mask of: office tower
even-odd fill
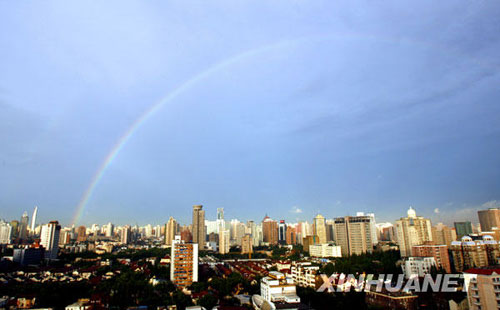
[[[87,239],[86,231],[86,227],[84,226],[79,226],[76,231],[77,235],[77,242],[85,242]]]
[[[461,240],[462,237],[472,234],[472,225],[470,221],[464,221],[462,222],[454,222],[454,226],[456,231],[457,239],[457,240]]]
[[[151,238],[153,235],[153,229],[151,224],[147,224],[145,227],[144,232],[145,230],[145,237],[147,238]]]
[[[387,222],[385,223],[380,223],[376,224],[378,239],[381,241],[394,241],[395,239],[394,225],[391,223]]]
[[[417,216],[415,211],[411,206],[407,212],[407,218],[401,218],[396,221],[396,236],[397,242],[399,246],[402,257],[409,257],[411,254],[411,248],[415,245],[419,245],[423,244],[428,241],[433,241],[432,236],[432,231],[431,224],[430,220],[422,217]]]
[[[224,210],[224,208],[217,208],[217,217],[216,221],[217,225],[217,233],[221,233],[219,232],[225,230]]]
[[[40,243],[45,249],[45,258],[51,260],[57,258],[59,245],[59,240],[61,227],[58,223],[58,221],[52,221],[42,226],[41,235],[41,239]]]
[[[326,220],[326,236],[327,242],[330,242],[335,241],[334,232],[334,220]]]
[[[250,234],[246,234],[242,239],[242,246],[241,244],[242,252],[240,253],[244,254],[253,253],[253,242],[252,238]]]
[[[496,208],[490,208],[486,210],[482,210],[478,211],[478,215],[480,223],[481,231],[491,231],[492,227],[496,227],[500,228],[500,209]]]
[[[154,234],[156,238],[160,238],[161,236],[161,227],[160,225],[156,225],[154,229]]]
[[[230,231],[228,230],[222,230],[219,236],[219,252],[220,254],[224,254],[229,253],[230,247]]]
[[[205,244],[206,239],[205,228],[205,212],[206,211],[202,210],[202,205],[197,205],[193,206],[193,214],[192,231],[193,243],[194,243],[198,244],[200,248],[203,248]]]
[[[26,211],[23,214],[23,216],[21,218],[19,232],[19,238],[23,240],[27,239],[28,231],[29,218]]]
[[[438,223],[437,225],[432,227],[432,238],[434,243],[438,245],[443,245],[451,246],[451,242],[457,240],[455,229],[451,228],[450,228],[442,223]]]
[[[257,224],[252,221],[249,221],[251,229],[251,233],[253,240],[253,245],[258,246],[260,246],[263,241],[263,234],[262,227],[261,223]]]
[[[36,225],[37,214],[38,208],[39,207],[35,206],[32,217],[31,225],[30,230],[31,234],[34,234],[35,229]]]
[[[122,227],[120,238],[121,245],[122,244],[129,244],[131,240],[131,229],[129,225]]]
[[[280,222],[278,226],[278,243],[281,244],[286,244],[286,235],[287,227],[284,220],[280,220]]]
[[[296,243],[296,235],[295,231],[296,231],[295,227],[291,226],[288,226],[286,232],[286,244],[291,245],[297,244]]]
[[[238,222],[235,227],[235,244],[237,244],[241,246],[242,238],[245,236],[246,232],[246,226],[244,223]]]
[[[170,217],[166,225],[165,234],[165,244],[167,245],[171,245],[172,243],[172,239],[173,241],[177,232],[176,229],[177,225],[176,220],[172,217]],[[188,241],[190,240],[185,240]]]
[[[15,220],[12,220],[10,223],[12,229],[11,238],[13,240],[18,238],[19,236],[19,221]]]
[[[335,218],[334,230],[336,243],[341,247],[342,255],[347,256],[355,254],[359,255],[363,253],[369,252],[371,253],[373,249],[372,232],[371,224],[372,220],[370,216],[347,216],[345,217]]]
[[[325,219],[322,215],[318,214],[314,219],[313,234],[318,236],[319,240],[319,243],[325,243],[327,242],[326,229],[326,224]]]
[[[0,244],[10,244],[11,238],[12,228],[10,224],[2,220],[1,222],[0,220]]]
[[[71,232],[68,227],[63,229],[61,229],[60,234],[59,241],[59,245],[61,246],[70,243],[71,239]]]
[[[194,282],[198,281],[198,243],[187,243],[181,240],[180,236],[177,234],[172,242],[171,254],[170,279],[178,287],[182,289],[188,287]]]
[[[374,213],[366,213],[366,214],[363,212],[357,212],[356,216],[368,216],[370,219],[370,225],[372,240],[372,244],[374,245],[378,244],[378,240],[376,224],[375,217]]]
[[[114,226],[110,221],[108,224],[104,226],[105,232],[105,236],[108,237],[113,237],[114,233]]]
[[[498,260],[500,257],[500,244],[491,237],[492,236],[484,235],[481,240],[474,240],[468,236],[463,237],[460,241],[454,241],[450,248],[454,264],[456,271],[461,272],[469,268],[480,267],[485,267],[491,265],[496,265]]]
[[[451,264],[449,259],[448,250],[448,246],[443,244],[441,245],[427,244],[422,245],[417,245],[412,247],[412,256],[419,257],[433,257],[435,261],[438,268],[442,269],[448,273],[451,273]]]
[[[273,220],[266,215],[262,222],[263,240],[263,242],[268,244],[273,245],[278,243],[278,226],[277,222]]]

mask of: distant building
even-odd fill
[[[202,210],[202,205],[194,205],[193,208],[192,230],[193,242],[194,243],[203,248],[204,245],[206,240],[205,225],[205,212],[206,211]]]
[[[3,221],[4,220],[0,221],[0,244],[10,244],[11,240],[12,227],[9,223],[5,222]]]
[[[278,243],[281,244],[286,244],[286,238],[287,228],[286,224],[284,220],[280,220],[278,227]]]
[[[253,242],[252,238],[250,234],[246,234],[242,239],[242,247],[241,245],[242,250],[242,254],[254,253],[253,252]]]
[[[288,226],[286,232],[286,244],[291,245],[292,245],[296,244],[297,240],[296,234],[296,230],[295,227],[291,226]]]
[[[300,304],[300,299],[296,293],[296,286],[291,278],[282,273],[274,271],[271,271],[268,276],[262,278],[260,283],[261,289],[261,297],[270,302],[277,303],[284,302],[282,303]]]
[[[327,241],[326,225],[326,221],[324,217],[322,215],[318,214],[314,219],[313,228],[313,235],[317,235],[319,239],[319,243],[326,243]]]
[[[454,226],[456,231],[457,239],[458,240],[459,240],[463,237],[469,235],[473,233],[471,221],[465,221],[463,222],[454,222]]]
[[[356,216],[368,216],[370,219],[370,224],[372,240],[372,244],[375,246],[377,243],[378,245],[378,237],[376,224],[375,215],[374,213],[370,213],[358,212],[357,211]]]
[[[319,243],[319,239],[318,236],[312,235],[310,235],[303,238],[303,240],[302,245],[303,243],[303,250],[307,252],[309,252],[310,246]]]
[[[125,245],[130,243],[131,239],[131,231],[130,226],[127,225],[122,228],[120,238],[120,243]]]
[[[13,261],[18,263],[22,266],[31,265],[39,265],[41,261],[44,257],[44,249],[39,247],[38,248],[32,247],[26,247],[24,248],[18,249],[14,249],[13,254]]]
[[[413,276],[423,277],[425,274],[429,274],[433,267],[437,267],[434,257],[408,257],[403,259],[403,263],[401,266],[406,278],[408,279]]]
[[[411,206],[406,214],[409,215],[405,218],[402,218],[396,221],[396,236],[397,242],[400,248],[401,256],[404,257],[409,257],[411,254],[411,250],[414,245],[420,245],[426,243],[424,242],[433,241],[432,236],[432,231],[431,224],[430,220],[422,217],[417,216],[415,211]]]
[[[219,241],[219,253],[221,254],[225,254],[229,253],[230,247],[230,231],[228,230],[223,230],[220,232]]]
[[[451,246],[451,242],[456,241],[457,239],[457,235],[455,229],[447,226],[442,223],[438,223],[437,225],[432,227],[432,239],[435,244]]]
[[[469,309],[474,310],[496,310],[499,308],[500,290],[500,269],[496,268],[474,268],[464,271],[464,289],[467,294]]]
[[[85,242],[87,239],[86,231],[86,227],[84,226],[79,226],[77,229],[77,242]]]
[[[345,217],[335,218],[335,226],[334,228],[336,244],[340,246],[342,251],[342,256],[349,256],[355,254],[357,255],[373,251],[372,220],[371,216],[347,216]]]
[[[32,216],[31,224],[30,229],[31,234],[34,234],[35,230],[37,217],[38,207],[36,206],[35,205],[34,210]]]
[[[185,288],[198,281],[198,244],[194,243],[187,243],[181,240],[181,237],[177,235],[172,243],[171,252],[171,256],[170,277],[172,282],[179,288]]]
[[[291,276],[295,284],[299,286],[316,288],[316,274],[319,270],[319,266],[314,266],[309,262],[292,262],[291,271]]]
[[[451,265],[448,252],[448,245],[443,245],[426,244],[422,245],[412,246],[412,256],[417,257],[434,257],[436,264],[438,269],[442,269],[448,273],[451,273]]]
[[[478,215],[481,228],[481,231],[490,231],[493,227],[497,227],[500,228],[500,209],[496,208],[490,208],[486,210],[482,210],[478,211]]]
[[[341,257],[342,255],[341,251],[341,247],[333,244],[323,243],[325,244],[320,244],[310,245],[309,248],[309,252],[310,256],[315,257],[327,258],[328,257]]]
[[[61,227],[57,221],[52,221],[42,226],[41,235],[41,239],[40,244],[44,247],[45,251],[45,259],[52,260],[57,258],[59,246],[59,239]]]
[[[273,245],[278,243],[278,223],[267,216],[263,219],[262,223],[263,237],[263,242],[266,243]]]
[[[165,243],[166,245],[170,245],[172,244],[172,240],[175,238],[176,232],[177,224],[176,220],[172,217],[171,216],[165,226]]]
[[[28,212],[24,212],[22,217],[21,218],[19,230],[19,238],[23,240],[26,240],[28,236],[28,233],[29,217],[27,213]]]

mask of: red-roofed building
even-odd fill
[[[472,268],[467,270],[463,273],[464,277],[464,289],[466,292],[470,310],[488,310],[493,309],[497,310],[500,306],[500,266],[493,266],[495,267]]]

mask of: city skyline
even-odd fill
[[[257,4],[197,3],[127,3],[122,1],[96,4],[27,2],[22,5],[8,2],[0,3],[0,36],[6,48],[0,50],[0,218],[17,219],[38,205],[37,224],[57,220],[65,225],[112,222],[165,224],[171,216],[184,223],[190,223],[190,210],[195,203],[205,205],[208,219],[216,219],[216,208],[224,207],[227,218],[259,221],[267,214],[275,220],[311,219],[319,212],[326,218],[354,215],[356,211],[376,213],[377,221],[396,221],[410,205],[434,223],[463,220],[477,221],[477,210],[500,206],[500,105],[500,74],[499,3],[470,3],[465,11],[462,3],[437,3],[430,11],[425,4],[415,3],[409,11],[404,3],[366,5],[363,11],[347,2],[298,3],[280,2],[268,3],[264,9]]]

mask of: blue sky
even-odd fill
[[[118,1],[1,1],[0,6],[0,218],[15,219],[38,204],[40,221],[56,219],[67,225],[99,167],[118,140],[143,113],[188,80],[197,79],[140,125],[110,164],[85,207],[80,223],[165,223],[171,215],[185,223],[190,222],[192,204],[204,204],[209,218],[215,218],[216,207],[224,207],[228,218],[261,220],[265,214],[290,221],[311,219],[318,211],[327,217],[351,215],[358,211],[375,211],[378,221],[392,221],[404,215],[409,205],[416,207],[418,213],[442,221],[467,218],[477,222],[476,209],[500,204],[500,3],[493,1],[453,2],[291,1]]]

